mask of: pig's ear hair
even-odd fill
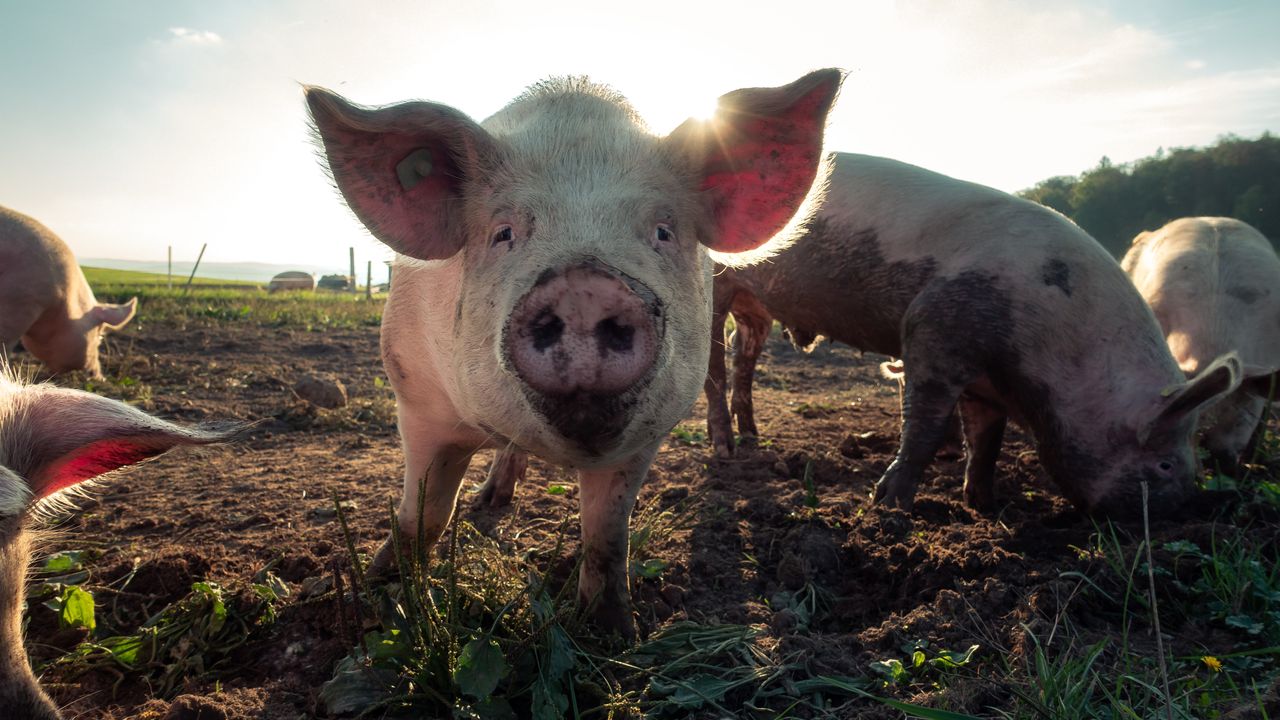
[[[1138,439],[1140,445],[1146,445],[1148,440],[1165,435],[1183,421],[1189,414],[1207,407],[1238,388],[1242,378],[1242,365],[1236,353],[1230,352],[1216,359],[1205,369],[1187,382],[1174,385],[1163,391],[1154,417],[1139,430]]]
[[[182,445],[203,445],[227,441],[245,432],[250,426],[238,423],[186,428],[150,416],[123,403],[80,391],[44,386],[21,388],[11,399],[13,405],[0,420],[0,452],[10,472],[26,479],[31,493],[36,500],[113,470],[137,463]]]
[[[120,304],[98,304],[90,312],[96,324],[105,326],[112,330],[120,330],[135,316],[138,300],[136,296],[126,303]]]
[[[352,211],[377,239],[404,255],[424,260],[445,259],[459,252],[465,240],[459,205],[464,183],[494,151],[496,143],[486,131],[462,113],[450,107],[428,102],[411,102],[375,108],[356,105],[323,88],[308,87],[304,90],[314,129],[321,144],[334,181]]]
[[[841,70],[827,69],[813,72],[783,87],[738,89],[721,97],[715,114],[709,121],[690,119],[671,133],[667,140],[675,152],[686,157],[700,181],[712,226],[702,239],[709,249],[732,255],[757,249],[785,230],[799,228],[820,199],[829,168],[823,145],[826,120],[844,78]],[[729,264],[741,264],[728,255],[716,259]]]

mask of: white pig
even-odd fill
[[[32,218],[0,206],[0,349],[12,349],[20,339],[24,347],[55,373],[85,369],[92,377],[101,377],[98,348],[105,330],[117,330],[125,326],[136,313],[137,297],[124,304],[98,303],[69,247],[49,229]]]
[[[239,429],[186,429],[151,417],[120,402],[79,391],[17,382],[0,362],[0,717],[12,720],[53,720],[62,716],[37,683],[25,655],[21,631],[25,581],[30,555],[29,529],[33,506],[43,499],[98,475],[151,458],[179,445],[200,445],[227,440]]]
[[[1243,221],[1221,217],[1197,217],[1174,220],[1154,232],[1139,233],[1122,264],[1152,308],[1179,367],[1191,377],[1224,352],[1237,351],[1244,366],[1244,381],[1239,389],[1200,416],[1205,445],[1218,467],[1234,474],[1259,424],[1275,371],[1280,368],[1280,259],[1268,239]]]
[[[335,183],[356,215],[376,237],[400,253],[382,325],[382,356],[396,399],[406,464],[399,523],[404,532],[431,545],[451,519],[461,480],[473,454],[483,447],[515,447],[579,470],[583,551],[578,596],[602,628],[632,634],[627,562],[629,517],[641,483],[664,436],[692,407],[704,378],[710,333],[711,250],[732,254],[756,251],[794,223],[822,174],[824,122],[842,80],[839,71],[824,69],[779,88],[744,89],[723,96],[711,121],[688,121],[665,137],[653,135],[621,95],[579,77],[539,83],[480,125],[445,104],[414,102],[373,109],[356,106],[325,90],[308,88],[307,101]],[[389,545],[384,545],[378,562],[389,562]]]

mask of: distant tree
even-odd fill
[[[1209,148],[1160,148],[1154,156],[1118,166],[1104,155],[1096,167],[1078,176],[1055,176],[1018,194],[1064,213],[1097,239],[1114,255],[1122,255],[1138,231],[1156,229],[1171,220],[1184,216],[1219,215],[1235,217],[1253,225],[1275,243],[1280,242],[1280,139],[1268,132],[1253,140],[1224,134]]]

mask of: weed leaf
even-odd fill
[[[499,645],[491,638],[485,637],[473,639],[464,646],[458,657],[458,662],[453,674],[453,679],[463,694],[479,700],[487,699],[497,687],[499,683],[509,672],[509,667]]]

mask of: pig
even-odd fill
[[[97,476],[156,456],[178,446],[202,445],[229,440],[244,428],[233,426],[209,426],[187,429],[149,416],[122,403],[80,391],[20,382],[0,363],[0,706],[12,720],[51,720],[62,717],[53,703],[39,686],[26,658],[22,636],[22,614],[25,580],[31,552],[31,529],[41,501]]]
[[[137,297],[124,304],[104,304],[97,301],[69,247],[49,229],[32,218],[0,206],[0,349],[11,351],[20,339],[25,348],[55,373],[84,370],[93,378],[102,378],[98,349],[105,331],[121,329],[133,318],[137,307]]]
[[[782,87],[742,89],[722,96],[711,120],[689,120],[663,138],[652,134],[622,96],[582,77],[541,82],[480,124],[450,106],[421,101],[368,109],[315,86],[306,90],[306,101],[331,175],[348,206],[375,237],[397,251],[395,278],[384,312],[380,351],[395,397],[406,467],[398,523],[406,536],[430,547],[451,520],[462,477],[475,451],[488,447],[519,449],[578,470],[583,550],[577,597],[601,629],[633,637],[627,557],[629,518],[640,486],[665,435],[690,410],[703,381],[710,334],[712,258],[752,258],[784,244],[823,182],[825,121],[843,77],[839,70],[815,71]],[[374,559],[384,569],[395,557],[388,541]]]
[[[1178,366],[1189,376],[1193,376],[1224,352],[1236,351],[1244,365],[1244,380],[1238,389],[1200,416],[1203,443],[1219,470],[1236,475],[1240,461],[1251,457],[1251,440],[1256,435],[1280,360],[1280,259],[1268,239],[1245,222],[1225,217],[1195,217],[1174,220],[1155,231],[1139,233],[1121,263],[1153,310]]]
[[[1116,261],[1091,237],[1055,211],[998,191],[888,159],[843,153],[836,155],[825,201],[798,241],[763,264],[721,270],[715,287],[712,352],[707,382],[709,424],[717,445],[727,450],[733,439],[725,398],[724,321],[730,311],[738,321],[734,410],[744,434],[754,433],[750,394],[751,376],[773,315],[802,347],[823,336],[865,350],[903,359],[903,417],[900,448],[874,489],[876,502],[911,509],[917,483],[944,439],[949,415],[959,409],[967,451],[963,498],[981,511],[994,507],[993,478],[1007,420],[1011,418],[1033,434],[1043,467],[1067,499],[1085,511],[1125,518],[1141,512],[1141,482],[1149,486],[1151,512],[1170,512],[1193,491],[1197,465],[1191,442],[1198,412],[1240,385],[1242,364],[1233,353],[1207,358],[1189,380],[1173,360],[1154,316]]]

